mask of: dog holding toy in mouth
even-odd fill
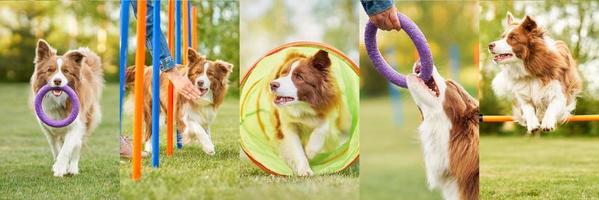
[[[413,74],[407,75],[406,80],[409,92],[417,105],[423,117],[422,123],[418,128],[424,153],[427,178],[430,189],[441,188],[444,199],[462,199],[469,200],[478,199],[479,187],[479,156],[478,152],[479,136],[479,109],[478,102],[468,94],[462,86],[450,80],[446,80],[440,76],[434,67],[430,80],[425,81],[418,77],[422,67],[419,61],[414,64]]]

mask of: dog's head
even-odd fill
[[[80,74],[83,61],[85,57],[84,54],[76,50],[69,51],[63,55],[57,55],[56,50],[49,45],[46,41],[40,39],[37,44],[36,51],[36,56],[34,61],[35,67],[35,71],[32,78],[33,88],[36,93],[44,85],[56,86],[60,86],[60,87],[68,85],[74,89],[78,87]],[[59,97],[66,97],[66,94],[60,90],[53,90],[50,96]]]
[[[430,114],[434,114],[443,110],[452,121],[456,121],[462,119],[466,120],[466,118],[476,120],[478,115],[478,103],[469,95],[465,89],[458,84],[450,80],[443,79],[439,74],[436,69],[433,69],[433,74],[431,80],[425,81],[418,77],[421,67],[420,60],[414,64],[414,73],[407,75],[406,81],[411,95],[423,115]]]
[[[488,46],[489,52],[492,54],[494,62],[501,64],[505,64],[517,62],[521,62],[529,57],[533,48],[538,48],[534,46],[542,45],[544,32],[530,16],[526,16],[523,20],[516,20],[510,12],[508,12],[504,23],[505,30],[501,37],[501,39],[490,43]]]
[[[214,97],[225,95],[224,94],[228,84],[228,78],[232,71],[234,65],[220,60],[213,61],[206,59],[207,58],[190,47],[187,52],[188,64],[187,75],[189,79],[199,90],[202,98],[206,98],[212,101]]]
[[[274,95],[274,104],[279,107],[296,104],[302,102],[307,103],[314,108],[322,107],[329,102],[336,92],[334,83],[331,74],[331,61],[327,51],[321,50],[309,57],[298,53],[290,53],[283,64],[279,69],[274,80],[270,82],[270,89]]]
[[[442,108],[443,99],[444,99],[447,87],[446,82],[444,78],[440,76],[435,67],[433,67],[433,72],[430,80],[426,81],[422,80],[419,76],[422,67],[420,61],[417,61],[413,66],[413,73],[406,76],[407,85],[412,97],[420,109],[428,111],[429,110],[439,110],[439,108]]]

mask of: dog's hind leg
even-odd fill
[[[85,128],[83,124],[80,120],[76,120],[73,124],[70,125],[70,129],[66,134],[64,139],[64,143],[62,147],[52,168],[55,177],[60,177],[64,176],[67,172],[67,168],[72,158],[73,152],[77,149],[81,147],[82,143],[82,139],[85,132]]]

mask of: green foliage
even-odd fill
[[[568,45],[578,63],[582,64],[599,59],[599,39],[592,36],[599,32],[599,23],[592,20],[592,15],[599,7],[599,2],[593,1],[582,1],[575,3],[570,3],[566,1],[538,2],[505,2],[481,2],[480,26],[481,72],[482,79],[480,91],[481,93],[480,100],[481,113],[489,115],[511,115],[511,99],[500,99],[495,96],[491,88],[491,81],[499,71],[499,67],[492,62],[486,47],[488,43],[498,39],[504,30],[502,23],[508,10],[516,17],[521,18],[528,14],[536,19],[552,38],[565,41]],[[543,134],[545,136],[599,136],[599,122],[571,122],[559,126],[557,130],[551,133]],[[521,135],[526,132],[525,128],[519,125],[514,125],[510,123],[482,123],[480,127],[480,134],[517,135]],[[584,92],[579,96],[576,109],[574,113],[578,115],[599,113],[599,100],[595,99],[590,91],[585,88]],[[585,86],[590,84],[589,79],[597,77],[583,73],[582,65],[578,65]]]

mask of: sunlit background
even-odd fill
[[[441,194],[436,191],[430,192],[426,183],[423,157],[417,129],[421,122],[421,116],[408,91],[392,85],[375,71],[364,47],[363,36],[364,28],[368,18],[364,11],[360,9],[360,64],[362,72],[361,77],[362,84],[361,91],[361,132],[364,136],[361,140],[361,199],[441,199]],[[477,85],[479,78],[477,63],[478,55],[478,7],[476,3],[452,2],[417,2],[395,1],[397,9],[410,18],[419,26],[429,43],[434,62],[441,76],[447,79],[452,79],[463,85],[472,96],[477,96]],[[411,73],[413,63],[417,60],[417,52],[412,42],[404,32],[392,32],[379,31],[377,41],[383,57],[402,74]]]
[[[32,1],[24,2],[12,1],[1,3],[0,8],[0,82],[27,82],[33,71],[33,60],[35,56],[35,46],[38,39],[46,39],[61,55],[68,50],[77,48],[81,46],[88,47],[100,56],[103,64],[105,79],[110,82],[118,82],[119,20],[120,1],[93,1],[82,3],[75,1]],[[234,64],[236,69],[239,69],[239,3],[235,1],[198,1],[190,4],[197,7],[198,49],[200,53],[207,55],[208,59],[220,59]],[[128,64],[133,65],[136,46],[135,38],[136,34],[135,29],[136,19],[130,7],[131,14],[130,18],[129,35]],[[162,1],[161,30],[166,36],[168,25],[168,2]],[[232,73],[231,82],[238,83],[238,73]],[[238,89],[237,84],[231,84],[231,93],[237,94]],[[151,58],[148,52],[145,64],[151,65]]]
[[[578,69],[583,80],[584,89],[578,99],[575,114],[599,114],[599,66],[599,16],[599,1],[581,1],[577,3],[570,3],[563,1],[553,1],[552,3],[534,2],[481,2],[480,29],[480,46],[481,58],[480,63],[482,76],[480,101],[481,105],[481,113],[496,115],[511,115],[511,99],[498,99],[493,93],[491,86],[491,81],[500,70],[489,55],[487,48],[488,43],[497,40],[504,30],[503,25],[508,10],[517,18],[522,18],[527,15],[531,16],[553,39],[565,41],[578,64]],[[577,122],[575,123],[568,123],[559,127],[556,131],[549,134],[542,134],[542,136],[575,136],[586,135],[599,136],[599,122]],[[493,124],[481,124],[481,134],[504,135],[521,135],[526,132],[524,127],[510,123],[497,123]]]
[[[241,74],[245,74],[249,67],[260,57],[265,54],[270,50],[279,46],[285,43],[297,41],[313,41],[325,43],[334,47],[340,50],[350,57],[353,61],[357,63],[358,59],[357,41],[358,33],[357,15],[358,1],[326,1],[310,0],[306,1],[282,0],[256,0],[252,1],[241,1],[241,18],[243,19],[240,24],[242,45],[241,46]]]

